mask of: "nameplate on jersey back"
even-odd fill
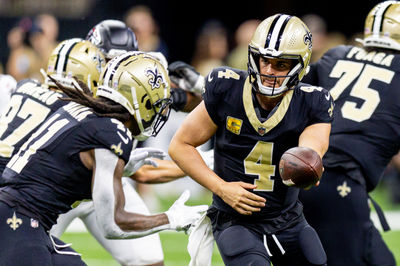
[[[235,134],[239,135],[241,130],[242,122],[242,120],[240,119],[228,116],[227,119],[226,126],[228,130]]]

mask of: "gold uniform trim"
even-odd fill
[[[283,98],[278,108],[272,116],[267,119],[263,124],[257,116],[254,107],[253,98],[251,94],[252,92],[252,87],[249,81],[249,76],[245,82],[243,92],[243,102],[245,111],[248,118],[251,124],[257,133],[262,136],[269,132],[272,129],[282,120],[286,113],[290,104],[291,100],[293,96],[293,90],[289,90]]]

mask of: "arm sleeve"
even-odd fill
[[[107,149],[95,149],[96,170],[94,174],[93,195],[93,201],[97,220],[100,230],[105,237],[111,239],[136,238],[144,236],[161,231],[161,230],[170,229],[170,224],[160,226],[144,231],[123,231],[115,222],[115,201],[113,185],[114,172],[119,158],[114,153]]]
[[[103,148],[108,149],[113,152],[127,164],[133,147],[133,143],[132,136],[130,132],[121,122],[116,119],[105,118],[100,122],[92,123],[92,127],[95,128],[95,138],[97,142],[97,148]]]
[[[218,78],[218,71],[223,69],[221,68],[216,68],[209,73],[205,79],[205,87],[204,91],[202,95],[205,106],[208,113],[212,120],[217,126],[219,123],[219,116],[218,112],[220,103],[224,93],[224,88],[221,84],[221,79]]]
[[[334,102],[332,97],[329,92],[325,89],[321,88],[323,89],[319,91],[314,91],[311,104],[312,108],[312,117],[311,124],[320,123],[331,123],[333,120]]]

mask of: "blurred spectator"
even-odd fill
[[[10,30],[7,39],[10,52],[6,67],[6,71],[18,81],[27,78],[34,78],[38,80],[41,80],[40,68],[42,67],[42,63],[39,53],[34,49],[40,47],[41,39],[43,34],[41,29],[37,25],[33,23],[32,19],[25,17],[19,21],[18,25]]]
[[[0,74],[0,96],[1,94],[0,101],[0,114],[4,111],[10,101],[11,95],[15,90],[17,82],[16,81],[12,76],[4,74]]]
[[[49,58],[53,50],[58,44],[57,40],[59,32],[59,24],[57,19],[53,14],[43,13],[36,16],[34,23],[39,26],[38,27],[42,29],[43,33],[43,38],[41,38],[40,46],[37,49],[37,51],[41,57],[42,65],[46,66]]]
[[[261,21],[254,19],[250,19],[252,20],[247,20],[241,23],[237,29],[235,33],[235,46],[229,54],[227,60],[228,66],[239,69],[243,70],[247,70],[248,54],[248,46],[255,30]]]
[[[139,5],[131,8],[125,15],[124,21],[134,32],[137,38],[138,42],[139,50],[147,52],[153,51],[154,52],[160,52],[168,59],[169,52],[166,44],[159,34],[159,28],[157,23],[153,16],[150,8],[143,5]]]
[[[226,29],[224,25],[220,22],[216,20],[210,20],[204,24],[199,33],[196,40],[195,49],[193,57],[191,64],[201,74],[205,76],[212,69],[220,66],[225,65],[226,57],[229,51],[228,42],[228,34]]]
[[[328,32],[327,25],[326,21],[320,16],[316,14],[306,14],[301,18],[309,28],[312,34],[313,42],[313,48],[312,52],[311,63],[315,62],[327,51],[331,48],[341,44],[346,44],[346,39],[345,35],[337,32]]]
[[[348,38],[347,44],[350,45],[361,47],[362,47],[362,44],[357,40],[362,40],[363,38],[364,33],[362,32],[358,32],[356,33],[355,33]]]

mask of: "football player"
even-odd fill
[[[26,79],[18,82],[15,90],[12,94],[8,105],[5,109],[0,119],[1,128],[0,131],[0,172],[2,172],[10,159],[19,149],[22,145],[40,125],[47,118],[59,108],[67,103],[58,99],[65,96],[47,76],[48,74],[67,87],[72,87],[76,81],[71,77],[75,76],[90,88],[96,87],[101,71],[105,66],[105,58],[96,46],[87,41],[76,38],[63,41],[54,49],[49,59],[48,66],[45,74],[45,80],[43,84],[33,79]]]
[[[83,83],[78,83],[82,89],[65,87],[50,77],[68,97],[69,103],[61,108],[48,118],[11,159],[3,173],[4,185],[0,189],[0,214],[7,221],[0,224],[1,241],[0,260],[1,264],[50,264],[56,255],[60,264],[66,265],[77,257],[71,250],[65,251],[66,245],[55,241],[47,232],[56,222],[58,215],[71,209],[74,202],[89,199],[93,200],[97,221],[102,234],[108,238],[135,238],[151,234],[163,230],[184,230],[206,210],[207,206],[188,206],[184,204],[189,196],[188,190],[164,213],[153,215],[144,215],[130,212],[125,209],[125,199],[121,179],[133,146],[132,136],[140,141],[152,136],[156,136],[168,118],[170,102],[170,83],[167,72],[160,62],[152,56],[142,53],[125,53],[109,62],[101,76],[96,99]]]
[[[284,185],[279,175],[278,166],[281,155],[291,147],[299,146],[308,147],[314,150],[322,157],[328,148],[330,128],[332,118],[333,102],[328,91],[320,87],[299,83],[306,73],[312,52],[312,36],[306,25],[297,17],[284,14],[276,14],[264,20],[257,28],[249,45],[248,61],[248,72],[226,67],[216,68],[209,73],[206,79],[203,102],[190,113],[171,141],[169,152],[172,159],[190,176],[196,181],[213,192],[213,202],[207,214],[213,226],[213,234],[225,265],[326,265],[326,256],[317,234],[313,228],[309,226],[302,213],[302,205],[298,200],[299,188]],[[214,173],[205,165],[195,147],[204,143],[215,134],[214,155]]]
[[[51,232],[54,236],[60,237],[75,218],[80,218],[83,222],[88,230],[96,239],[117,261],[123,265],[154,265],[163,263],[163,253],[160,239],[158,234],[154,234],[136,239],[122,240],[110,240],[104,237],[96,222],[96,216],[93,202],[89,201],[84,201],[68,212],[59,216],[57,220],[57,224],[52,227]],[[99,48],[105,56],[107,62],[116,56],[121,55],[129,51],[138,51],[136,37],[132,30],[121,21],[117,20],[104,20],[92,28],[85,38],[91,42]],[[140,169],[138,173],[132,176],[135,180],[150,183],[161,183],[171,181],[186,175],[171,161],[157,160],[156,158],[146,159],[147,156],[155,157],[157,150],[150,148],[142,148],[133,150],[139,152],[136,169]],[[198,101],[191,100],[199,98],[193,91],[198,92],[201,84],[196,84],[197,80],[201,80],[193,69],[181,71],[181,64],[179,62],[171,64],[169,68],[172,74],[172,80],[184,87],[187,91],[177,88],[171,91],[174,102],[171,107],[176,110],[187,111]],[[125,208],[129,211],[142,214],[149,215],[150,213],[144,202],[136,191],[133,182],[131,178],[123,177],[122,182],[126,200]],[[149,53],[155,56],[167,67],[166,59],[159,53]],[[140,164],[150,164],[149,166],[140,168]],[[137,170],[131,171],[129,175],[133,174]],[[137,142],[136,140],[133,145],[136,146]],[[148,181],[150,177],[153,181]]]
[[[400,59],[400,2],[387,0],[376,5],[366,16],[362,46],[338,46],[325,53],[321,59],[311,66],[310,73],[303,79],[312,84],[329,89],[335,103],[334,120],[330,137],[330,147],[323,160],[325,169],[320,186],[307,191],[301,191],[300,198],[304,205],[304,211],[306,218],[319,234],[328,258],[328,265],[395,265],[394,257],[370,218],[370,201],[380,217],[384,231],[390,229],[379,207],[368,195],[376,187],[385,168],[392,158],[400,150],[400,122],[399,111]]]

